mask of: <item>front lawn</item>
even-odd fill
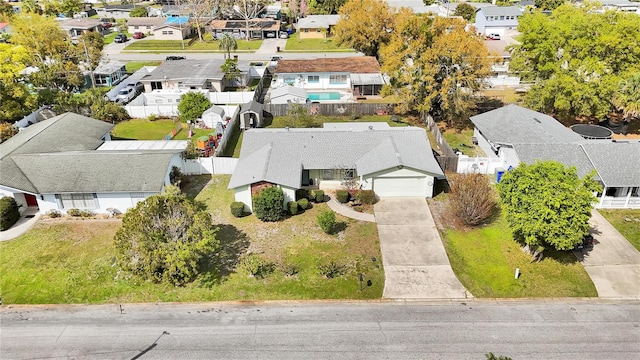
[[[322,127],[322,123],[343,122],[387,122],[392,127],[399,127],[408,126],[409,124],[404,118],[400,118],[402,122],[398,122],[398,123],[390,121],[390,115],[363,115],[356,119],[349,116],[315,116],[318,127]],[[284,128],[288,126],[293,127],[294,121],[291,116],[280,116],[274,118],[271,124],[266,127],[273,128]]]
[[[219,48],[219,42],[211,40],[209,34],[209,38],[205,37],[205,41],[185,39],[183,49],[183,42],[178,40],[140,40],[127,45],[124,50],[135,50],[158,51],[177,51],[188,50],[193,51],[222,52]],[[260,40],[237,40],[237,51],[254,51],[261,47],[262,41]]]
[[[429,205],[439,226],[445,247],[453,269],[459,280],[475,297],[484,298],[559,297],[597,297],[597,292],[590,278],[582,266],[571,252],[545,251],[545,256],[542,261],[530,263],[530,258],[512,238],[509,227],[500,216],[491,224],[473,229],[454,228],[446,225],[450,222],[444,213],[442,199],[435,200],[430,200]],[[514,275],[516,267],[520,269],[521,276],[516,280]]]
[[[324,52],[328,51],[335,52],[354,52],[355,50],[349,48],[336,45],[332,38],[324,39],[299,39],[299,34],[294,32],[287,41],[285,49],[288,51],[304,51],[315,52],[313,51]]]
[[[365,299],[381,297],[384,280],[376,225],[336,216],[344,229],[335,235],[325,235],[316,224],[316,213],[326,208],[326,204],[318,204],[307,212],[276,223],[262,223],[254,215],[238,219],[231,216],[228,205],[233,201],[233,190],[226,189],[230,177],[226,175],[189,177],[190,188],[184,191],[205,204],[219,230],[217,235],[223,245],[218,255],[220,271],[205,272],[190,285],[183,287],[147,283],[131,279],[112,265],[116,253],[112,238],[120,225],[120,221],[104,220],[42,220],[31,230],[17,239],[0,243],[2,258],[0,265],[0,296],[5,304],[28,303],[100,303],[239,300],[294,299]],[[249,251],[274,265],[264,277],[251,277],[244,266],[236,267],[239,257]],[[319,265],[332,261],[345,266],[346,275],[329,279],[320,274]],[[360,291],[358,279],[359,272],[372,282],[372,286]]]
[[[610,222],[633,246],[640,251],[640,210],[622,209],[599,209],[598,212]]]
[[[161,64],[161,61],[130,61],[126,63],[126,69],[127,73],[131,74],[137,71],[143,67],[146,66],[157,66]]]

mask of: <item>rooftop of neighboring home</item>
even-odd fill
[[[184,85],[195,84],[201,84],[209,79],[222,80],[225,74],[220,67],[224,64],[224,60],[220,59],[193,60],[189,59],[183,60],[166,61],[157,67],[148,75],[142,78],[141,81],[160,81],[184,79]],[[239,62],[238,65],[241,71],[249,71],[248,63]]]
[[[128,19],[127,20],[127,26],[144,26],[148,25],[155,26],[159,26],[163,25],[166,21],[167,19],[163,17],[133,17]]]
[[[270,90],[270,98],[274,98],[286,95],[291,95],[306,99],[307,98],[307,94],[306,90],[299,87],[291,86],[285,86],[276,88]]]
[[[76,19],[67,19],[59,20],[61,28],[70,29],[90,29],[101,25],[100,19],[94,18],[78,18]]]
[[[109,5],[103,6],[103,9],[109,11],[109,10],[114,11],[129,11],[137,7],[136,5],[132,4],[119,4],[117,5]]]
[[[113,61],[103,62],[102,62],[98,65],[94,71],[94,74],[111,74],[121,69],[126,66],[126,62],[115,61],[111,60]]]
[[[256,30],[280,30],[280,20],[266,19],[256,18],[249,20],[249,28]],[[245,29],[247,25],[246,21],[242,20],[213,20],[209,22],[209,27],[212,29],[237,29],[241,30]]]
[[[541,144],[580,142],[584,138],[564,126],[552,117],[541,113],[512,104],[487,112],[471,117],[471,120],[475,126],[483,135],[488,140],[496,144]]]
[[[0,21],[0,30],[4,29],[5,28],[9,27],[9,24],[7,23],[1,23]]]
[[[522,12],[519,7],[515,6],[490,6],[479,9],[479,11],[486,16],[521,16]]]
[[[359,175],[365,175],[395,167],[406,167],[442,176],[442,171],[432,154],[425,129],[410,127],[379,129],[366,127],[346,130],[337,128],[249,129],[244,134],[239,162],[229,184],[229,189],[262,181],[266,181],[300,189],[302,169],[324,169],[347,168],[356,169]]]
[[[297,24],[297,28],[328,28],[335,25],[340,19],[340,15],[311,15],[299,19]]]
[[[380,66],[375,57],[367,56],[360,57],[340,58],[325,58],[298,60],[279,60],[276,69],[276,73],[301,73],[330,72],[359,73],[380,73]]]

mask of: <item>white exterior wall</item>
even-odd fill
[[[131,192],[123,192],[121,193],[97,193],[96,195],[98,208],[89,210],[97,214],[104,214],[109,213],[107,209],[112,208],[116,209],[123,214],[126,210],[135,206],[138,200],[141,200],[142,197],[146,198],[150,196],[158,194],[153,192],[135,193],[134,194],[141,197],[134,200]],[[45,214],[51,210],[56,210],[66,214],[67,209],[63,209],[59,207],[55,194],[42,194],[42,200],[39,195],[37,199],[40,212]]]
[[[135,25],[130,25],[126,28],[130,34],[134,34],[136,32],[141,32],[147,35],[153,34],[153,31],[155,26],[153,25],[139,25],[133,26]]]
[[[59,209],[57,201],[54,194],[41,194],[43,195],[37,197],[38,206],[40,212],[46,214],[48,211],[53,210],[57,210],[61,212],[65,212],[61,209]]]
[[[496,158],[499,156],[495,154],[495,153],[491,145],[485,137],[481,134],[477,128],[474,128],[474,132],[473,136],[476,137],[477,141],[478,141],[478,145],[484,152],[487,156]]]
[[[245,211],[250,212],[252,212],[251,185],[246,185],[234,189],[235,194],[234,195],[235,201],[244,203],[245,205]]]
[[[16,203],[20,206],[22,206],[21,209],[26,208],[27,206],[26,200],[23,193],[17,190],[3,186],[0,185],[0,198],[5,196],[10,197],[15,199]]]
[[[344,90],[351,90],[351,81],[349,73],[296,73],[298,74],[290,73],[284,74],[277,74],[277,77],[275,87],[290,86],[285,80],[290,78],[294,78],[294,86],[310,90],[325,90],[329,89]],[[330,84],[330,75],[346,75],[346,83],[342,84]],[[319,76],[319,83],[308,83],[308,76]]]
[[[181,35],[180,26],[163,27],[155,29],[153,33],[155,40],[180,40],[184,39],[188,36],[190,32],[191,24],[182,24],[182,38]],[[167,34],[163,34],[163,31],[169,33]]]
[[[502,159],[497,157],[471,157],[464,155],[459,155],[458,160],[457,173],[471,173],[490,174],[494,174],[497,168],[506,168],[504,163]]]
[[[520,162],[519,158],[517,156],[515,149],[509,146],[502,146],[499,150],[499,155],[502,160],[504,165],[504,169],[507,170],[509,166],[517,167]]]
[[[435,181],[434,176],[412,169],[405,167],[401,169],[394,168],[366,175],[362,177],[362,181],[367,184],[368,189],[371,189],[371,185],[372,187],[374,178],[392,178],[415,177],[426,177],[426,185],[423,193],[419,195],[426,197],[433,197],[433,189]],[[375,187],[373,190],[375,191]]]
[[[287,203],[291,201],[295,201],[295,193],[296,189],[284,186],[279,186],[283,191],[284,195],[284,199],[283,208],[285,208],[286,210]]]
[[[172,155],[172,157],[165,176],[165,185],[167,185],[171,184],[170,177],[170,173],[173,167],[175,166],[179,168],[182,173],[182,167],[183,163],[180,152]]]

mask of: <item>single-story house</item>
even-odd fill
[[[432,197],[435,179],[445,176],[434,157],[425,130],[415,127],[377,129],[366,123],[352,124],[350,129],[310,128],[262,129],[252,129],[245,131],[239,161],[227,187],[235,190],[235,200],[244,203],[247,210],[252,210],[252,195],[266,184],[281,187],[285,194],[285,202],[295,201],[295,190],[300,189],[340,189],[344,181],[355,179],[361,189],[374,190],[377,196]]]
[[[115,86],[128,76],[126,70],[126,63],[118,61],[101,62],[93,72],[93,75],[96,86]]]
[[[154,90],[179,89],[190,89],[192,90],[201,89],[210,91],[221,92],[235,80],[225,79],[225,73],[220,69],[225,60],[219,59],[195,60],[187,59],[183,60],[166,61],[157,67],[148,75],[140,80],[145,85],[145,92],[150,92]],[[246,85],[247,79],[247,75],[249,68],[247,63],[239,62],[238,65],[241,71],[241,79]]]
[[[504,36],[507,30],[513,30],[517,29],[518,23],[518,19],[522,16],[522,12],[518,6],[509,6],[505,7],[499,6],[489,6],[481,8],[476,12],[475,25],[477,32],[484,35],[495,34],[502,36]]]
[[[290,85],[311,91],[326,90],[339,90],[348,91],[349,95],[378,95],[385,82],[380,70],[380,66],[375,57],[361,56],[362,57],[338,58],[325,58],[298,60],[279,60],[276,67],[272,87],[276,88]]]
[[[214,37],[219,37],[223,34],[227,33],[237,39],[245,39],[248,31],[249,33],[249,38],[254,39],[277,38],[280,27],[280,20],[259,18],[249,19],[249,28],[244,20],[213,20],[208,23],[207,28],[208,31],[212,32]]]
[[[299,19],[296,28],[299,34],[299,39],[320,38],[324,38],[332,35],[332,28],[336,25],[340,18],[340,15],[311,15]]]
[[[491,87],[520,87],[520,77],[517,76],[509,71],[509,66],[511,59],[511,54],[508,50],[507,46],[514,44],[515,40],[508,36],[504,36],[499,40],[488,40],[484,42],[490,52],[492,52],[498,56],[501,60],[501,62],[492,65],[493,75],[486,79],[489,83]]]
[[[135,7],[140,7],[132,4],[122,4],[120,5],[107,5],[101,8],[96,9],[98,17],[103,18],[128,19],[130,18],[130,13]]]
[[[101,26],[103,25],[100,20],[96,18],[78,18],[76,19],[66,19],[60,20],[59,24],[63,30],[67,32],[71,38],[75,38],[88,31],[96,31],[104,35],[109,31]]]
[[[244,104],[240,108],[239,117],[240,115],[240,123],[239,125],[240,129],[246,129],[258,127],[263,127],[263,123],[264,119],[263,114],[263,104],[262,104],[255,100],[249,102]]]
[[[64,213],[71,209],[89,210],[96,213],[124,212],[149,196],[161,193],[170,182],[169,174],[174,166],[182,167],[181,155],[186,145],[157,150],[122,150],[100,149],[110,138],[111,124],[72,113],[66,113],[50,119],[31,125],[0,145],[0,195],[13,197],[20,206],[23,212],[28,206],[43,213],[54,210]]]
[[[146,34],[150,34],[154,33],[155,29],[165,24],[167,18],[157,17],[138,17],[134,18],[129,18],[127,21],[127,31],[131,34],[137,32],[141,32]]]
[[[192,25],[188,17],[184,16],[174,17],[167,18],[164,24],[156,27],[153,32],[155,40],[182,40],[188,38],[192,33]]]
[[[303,104],[308,101],[307,94],[306,90],[298,87],[292,86],[277,87],[279,88],[270,89],[268,96],[268,102],[272,104],[276,104],[299,103]]]

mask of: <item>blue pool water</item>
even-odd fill
[[[342,95],[338,92],[321,92],[317,93],[309,92],[307,95],[308,99],[312,101],[333,100],[340,100],[341,96]]]

